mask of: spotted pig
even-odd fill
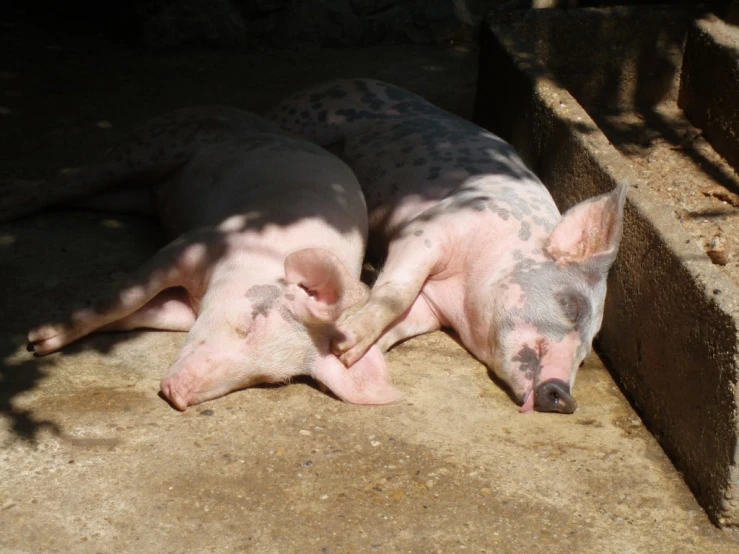
[[[136,271],[60,321],[50,320],[30,331],[28,339],[35,354],[47,355],[94,331],[149,328],[188,332],[187,339],[161,384],[161,392],[178,410],[262,382],[285,382],[298,375],[311,375],[345,401],[366,404],[391,402],[400,395],[388,382],[384,358],[376,346],[367,350],[349,372],[329,349],[336,319],[367,299],[370,291],[359,280],[367,233],[366,205],[354,174],[342,161],[312,143],[288,135],[266,120],[232,108],[210,106],[177,111],[146,123],[102,161],[48,181],[30,182],[21,187],[5,182],[0,217],[6,219],[49,205],[88,197],[84,204],[115,209],[150,206],[158,215],[164,227],[175,239]],[[141,202],[132,202],[137,190],[144,195]]]
[[[574,412],[577,405],[571,393],[578,368],[590,349],[592,340],[601,325],[608,272],[616,256],[620,240],[626,185],[620,185],[611,192],[579,203],[561,216],[548,190],[525,165],[511,146],[499,137],[397,86],[370,79],[346,79],[321,84],[287,98],[267,114],[284,128],[339,153],[359,178],[369,207],[370,247],[387,257],[366,305],[340,321],[332,349],[350,367],[375,343],[383,351],[409,337],[447,327],[454,329],[467,349],[503,380],[521,405],[521,411]]]

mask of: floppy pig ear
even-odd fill
[[[551,233],[545,244],[545,250],[557,263],[580,263],[597,262],[598,266],[607,270],[616,258],[622,231],[623,209],[628,184],[620,183],[613,191],[581,202],[567,211]]]
[[[327,355],[318,360],[313,371],[313,376],[332,391],[336,396],[349,403],[366,405],[387,404],[402,399],[402,393],[390,383],[388,371],[383,356],[378,347],[373,345],[367,353],[348,369],[332,354]]]
[[[366,299],[368,292],[366,286],[350,274],[340,259],[330,251],[320,248],[310,248],[293,252],[285,258],[285,275],[287,283],[297,285],[304,289],[310,297],[295,307],[298,318],[327,323],[336,321],[344,310]]]

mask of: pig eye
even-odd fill
[[[565,294],[557,295],[557,299],[562,309],[565,316],[570,322],[575,323],[580,319],[583,311],[583,301],[577,294]]]

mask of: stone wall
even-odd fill
[[[127,12],[118,19],[126,22],[126,38],[151,49],[172,48],[188,44],[209,45],[228,47],[250,45],[258,43],[289,47],[308,44],[339,47],[360,46],[385,42],[445,43],[470,40],[475,36],[482,15],[496,0],[161,0],[149,1],[137,0],[127,5]]]
[[[51,33],[71,32],[77,35],[102,33],[130,44],[152,50],[172,49],[184,46],[229,47],[248,47],[260,44],[289,48],[316,45],[331,47],[355,47],[381,43],[409,43],[444,44],[476,41],[481,18],[492,11],[504,11],[537,8],[567,8],[616,4],[671,3],[696,2],[700,0],[112,0],[107,3],[96,0],[7,0],[12,7],[43,22]],[[731,5],[739,0],[704,0],[710,2]]]

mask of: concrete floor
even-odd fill
[[[400,552],[677,552],[734,553],[739,546],[736,536],[714,529],[653,437],[647,432],[598,359],[594,355],[580,371],[576,391],[580,409],[572,417],[544,413],[524,416],[477,362],[446,335],[438,333],[399,345],[387,358],[396,383],[407,395],[401,403],[383,408],[345,405],[304,382],[240,392],[178,413],[157,396],[158,383],[184,336],[174,333],[142,332],[93,336],[54,355],[36,360],[25,351],[24,331],[44,315],[68,308],[107,278],[136,265],[161,244],[156,225],[144,219],[80,212],[53,212],[0,226],[0,281],[3,321],[0,325],[0,550],[8,552]],[[236,58],[215,54],[175,64],[171,59],[64,43],[33,67],[20,60],[0,86],[20,94],[9,95],[3,173],[30,177],[45,168],[78,163],[133,119],[145,118],[164,101],[161,110],[200,102],[212,86],[212,101],[258,108],[286,87],[292,71],[300,85],[335,74],[367,75],[397,81],[468,116],[476,71],[475,52],[394,47],[358,51],[244,55],[239,72],[227,71]],[[68,70],[86,56],[101,56],[86,76]],[[258,70],[260,76],[239,89],[235,82]],[[147,91],[135,97],[131,83],[138,79]],[[43,56],[46,46],[39,41],[37,54]],[[101,119],[113,125],[94,126]]]

